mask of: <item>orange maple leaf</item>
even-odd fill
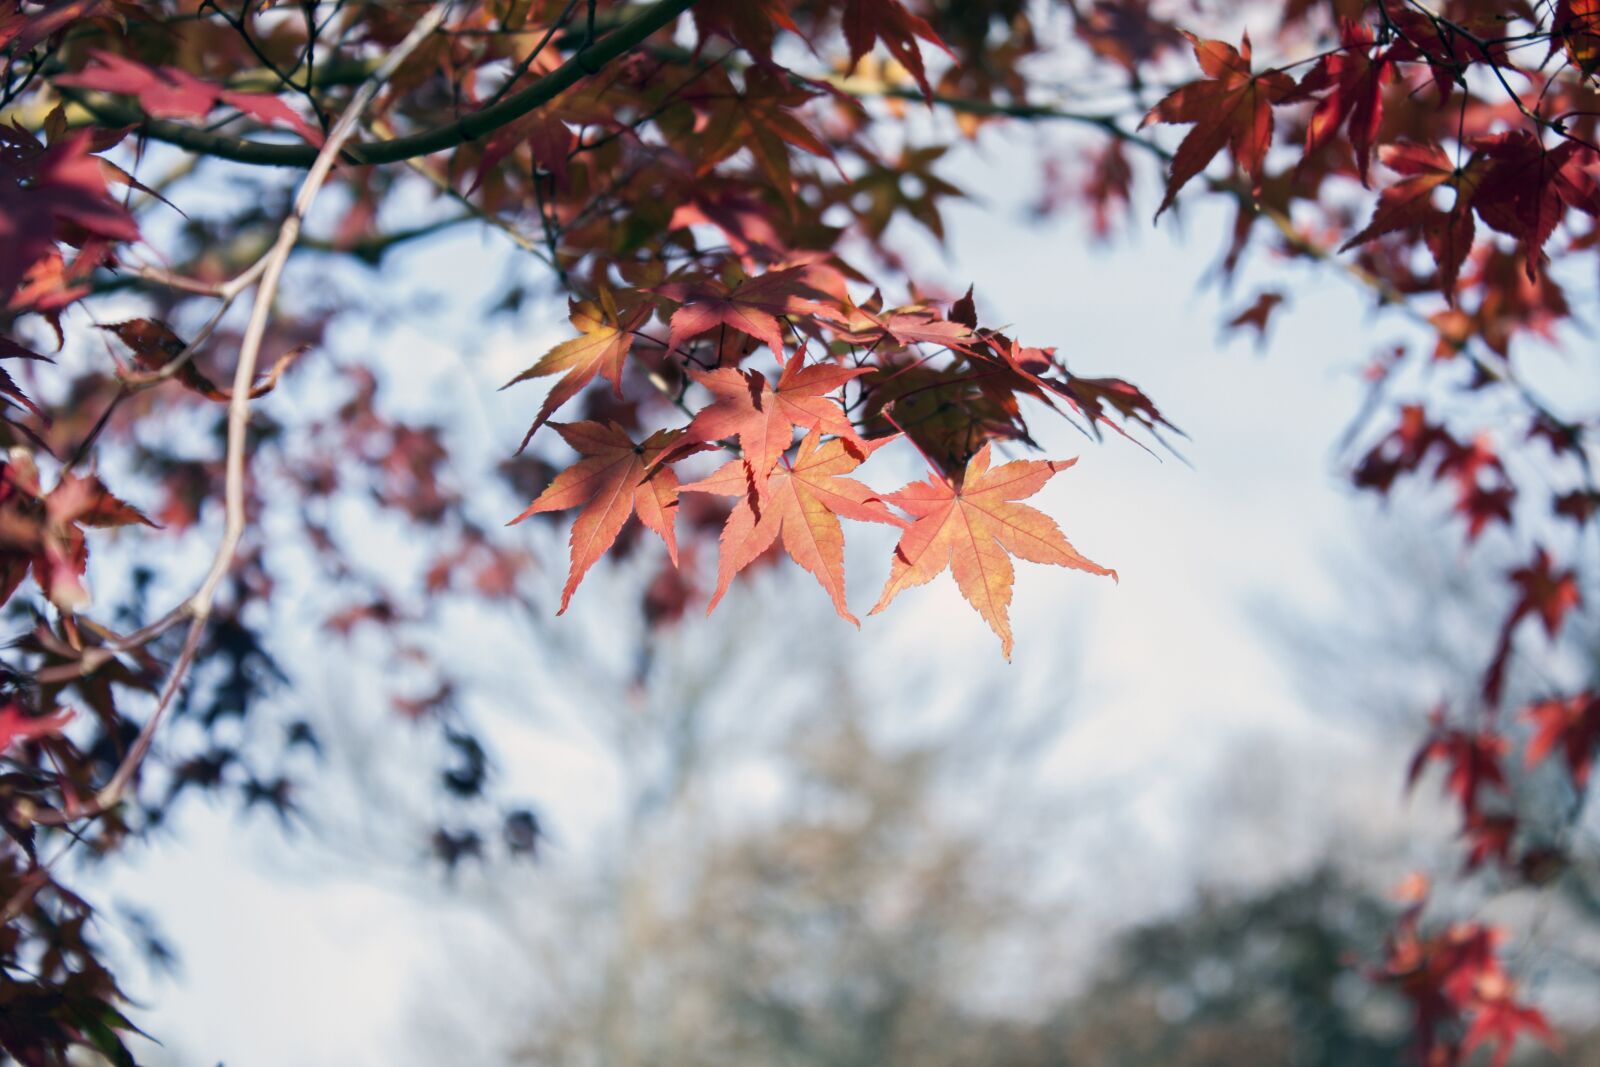
[[[892,438],[883,438],[866,443],[857,456],[838,438],[822,443],[820,430],[814,427],[805,437],[792,464],[782,465],[771,473],[765,502],[754,498],[743,462],[733,460],[705,479],[682,486],[680,490],[738,497],[721,534],[718,585],[707,607],[708,615],[726,592],[734,576],[757,559],[781,534],[784,551],[816,577],[830,596],[839,615],[859,627],[859,621],[849,611],[845,600],[843,558],[844,541],[839,517],[905,526],[866,484],[845,476],[861,465],[865,457]]]
[[[524,449],[533,435],[563,403],[575,395],[599,373],[610,382],[617,399],[622,399],[621,376],[625,360],[633,341],[633,331],[649,314],[648,304],[638,307],[623,321],[612,292],[602,288],[599,302],[587,301],[570,303],[570,322],[581,331],[579,336],[556,345],[532,366],[501,387],[506,388],[526,380],[564,372],[564,376],[552,388],[517,451]]]
[[[570,534],[571,566],[557,615],[564,613],[585,572],[612,546],[632,514],[664,540],[674,565],[678,559],[675,529],[678,483],[672,469],[655,461],[678,441],[682,430],[660,431],[636,445],[618,424],[587,421],[570,424],[551,424],[569,445],[585,457],[558,474],[538,497],[508,525],[514,525],[535,514],[583,506]]]
[[[1558,0],[1552,25],[1551,48],[1553,52],[1559,42],[1573,65],[1577,66],[1585,78],[1591,76],[1600,62],[1600,0]]]
[[[803,354],[797,353],[786,363],[775,389],[761,372],[723,368],[692,376],[715,395],[714,401],[695,415],[685,431],[689,442],[708,442],[738,437],[750,485],[759,497],[766,497],[768,474],[793,443],[795,426],[818,430],[846,439],[864,460],[866,445],[831,394],[849,381],[872,370],[827,363],[805,366]]]
[[[999,635],[1005,655],[1009,660],[1013,643],[1008,617],[1014,573],[1008,553],[1038,563],[1056,564],[1116,578],[1116,572],[1079,555],[1051,518],[1018,500],[1035,495],[1054,474],[1073,465],[1076,461],[1014,461],[990,470],[991,446],[987,443],[968,461],[959,488],[937,477],[914,483],[884,498],[916,518],[896,546],[891,573],[872,615],[882,610],[904,589],[928,582],[948,566],[964,596]]]
[[[1251,71],[1251,44],[1246,33],[1239,51],[1223,41],[1207,40],[1185,33],[1207,78],[1180,87],[1156,104],[1141,122],[1141,128],[1153,122],[1194,124],[1174,154],[1165,196],[1156,217],[1170,207],[1181,187],[1202,171],[1224,147],[1230,147],[1234,158],[1255,184],[1260,182],[1263,160],[1272,140],[1273,124],[1272,105],[1285,100],[1295,89],[1293,80],[1281,71],[1269,70],[1258,74]]]

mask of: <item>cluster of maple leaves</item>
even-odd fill
[[[1444,306],[1422,318],[1439,336],[1432,360],[1471,362],[1466,391],[1509,390],[1525,410],[1527,441],[1542,443],[1558,461],[1546,515],[1584,527],[1593,519],[1596,486],[1590,471],[1588,426],[1556,413],[1515,375],[1510,344],[1519,333],[1557,341],[1553,327],[1569,312],[1546,251],[1559,226],[1600,216],[1591,103],[1597,6],[1562,2],[1543,12],[1457,8],[1440,13],[1420,4],[1378,5],[1375,21],[1341,23],[1338,47],[1319,56],[1298,83],[1283,70],[1252,71],[1250,47],[1190,38],[1207,80],[1180,88],[1157,104],[1146,120],[1194,124],[1171,158],[1164,211],[1181,188],[1227,147],[1258,204],[1277,205],[1290,254],[1328,256],[1311,232],[1290,223],[1297,173],[1337,142],[1346,174],[1371,187],[1375,163],[1395,176],[1382,185],[1366,224],[1338,242],[1335,254],[1361,249],[1356,272],[1386,303],[1434,290]],[[1467,871],[1490,865],[1539,885],[1557,877],[1567,860],[1557,844],[1526,835],[1509,800],[1508,760],[1514,750],[1501,712],[1520,623],[1535,618],[1553,643],[1581,599],[1577,568],[1561,565],[1539,538],[1560,533],[1535,534],[1530,560],[1506,575],[1514,593],[1485,666],[1477,709],[1435,709],[1430,733],[1412,761],[1411,783],[1434,761],[1447,765],[1446,790],[1460,807]],[[1399,922],[1383,975],[1413,1001],[1420,1057],[1427,1063],[1458,1063],[1480,1045],[1494,1045],[1496,1064],[1506,1062],[1520,1033],[1555,1041],[1541,1013],[1519,1001],[1496,955],[1497,930],[1469,922],[1423,937],[1420,900]],[[1500,427],[1462,434],[1419,402],[1401,402],[1396,425],[1353,464],[1354,484],[1387,495],[1401,477],[1419,477],[1450,485],[1470,545],[1494,525],[1548,530],[1549,519],[1519,508],[1520,487],[1498,445]],[[1573,789],[1582,798],[1600,729],[1600,701],[1589,689],[1532,700],[1517,715],[1532,730],[1521,751],[1530,768],[1558,755]],[[1274,110],[1316,100],[1304,127],[1303,156],[1285,191],[1268,190],[1263,166],[1274,145]],[[1403,125],[1385,117],[1401,93],[1434,95],[1433,116],[1452,116],[1454,135],[1429,130],[1411,114]],[[1233,323],[1262,329],[1282,295],[1269,292]],[[1405,358],[1401,352],[1374,362],[1369,374],[1376,393]],[[1589,246],[1592,222],[1570,242],[1569,254]],[[1477,220],[1511,244],[1478,240]],[[1516,52],[1536,47],[1539,64],[1519,64]],[[1517,17],[1530,23],[1522,33],[1507,28]],[[1417,251],[1426,255],[1432,273],[1420,272]]]
[[[1522,761],[1558,769],[1581,798],[1600,734],[1600,689],[1537,693],[1505,715],[1520,641],[1533,622],[1553,641],[1581,603],[1578,551],[1600,501],[1590,467],[1593,421],[1549,403],[1520,374],[1513,352],[1561,339],[1571,317],[1561,269],[1600,245],[1599,4],[1333,0],[1263,9],[1251,28],[1273,58],[1260,70],[1255,48],[1185,31],[1204,14],[1132,0],[954,3],[889,0],[660,0],[653,4],[486,0],[462,4],[383,87],[335,173],[343,217],[302,247],[380,265],[390,250],[459,224],[503,232],[540,280],[505,291],[508,311],[551,280],[568,293],[575,332],[514,380],[550,383],[505,481],[532,502],[512,521],[576,509],[560,612],[602,557],[634,549],[630,518],[665,542],[667,563],[640,598],[649,622],[667,626],[693,602],[719,603],[735,578],[780,545],[846,617],[843,519],[897,528],[876,610],[946,570],[1011,654],[1012,557],[1102,574],[1029,499],[1070,462],[996,456],[1033,445],[1028,418],[1040,411],[1158,442],[1175,429],[1132,383],[1076,373],[1062,355],[981,325],[975,300],[919,278],[897,235],[909,227],[943,237],[942,203],[963,195],[940,171],[949,144],[898,123],[909,107],[951,115],[961,136],[1012,123],[1067,123],[1081,134],[1043,152],[1041,213],[1082,212],[1097,239],[1114,240],[1131,213],[1145,163],[1166,173],[1157,218],[1200,195],[1222,198],[1237,212],[1220,264],[1228,276],[1253,252],[1323,263],[1435,338],[1431,351],[1389,350],[1369,367],[1372,394],[1352,480],[1382,495],[1409,481],[1447,485],[1470,545],[1502,538],[1520,553],[1474,707],[1439,709],[1412,776],[1439,761],[1461,811],[1468,862],[1540,883],[1563,865],[1560,847],[1527,834],[1507,798],[1514,730],[1528,730]],[[3,968],[45,950],[51,963],[0,990],[0,1047],[33,1064],[79,1041],[122,1056],[117,992],[82,930],[89,911],[37,856],[37,827],[65,823],[109,849],[127,828],[127,806],[84,814],[139,730],[121,698],[150,699],[181,654],[142,599],[110,619],[89,609],[85,528],[155,525],[93,474],[100,455],[126,455],[159,486],[159,536],[192,536],[216,510],[224,465],[148,432],[166,415],[213,426],[232,393],[213,384],[239,334],[225,312],[289,205],[278,193],[189,219],[153,258],[142,220],[179,202],[192,169],[310,166],[350,94],[419,19],[422,10],[133,0],[10,0],[0,7],[0,357],[49,389],[0,371],[0,431],[11,449],[0,482],[0,555],[6,600],[30,630],[6,668],[0,751],[15,770],[3,787]],[[445,771],[445,789],[474,797],[484,781],[483,755],[453,706],[458,680],[405,632],[442,592],[514,601],[529,558],[451,482],[440,429],[385,416],[376,373],[344,368],[344,400],[299,422],[262,404],[246,510],[260,515],[284,483],[318,562],[348,600],[327,622],[337,636],[377,629],[435,677],[392,699],[405,716],[436,718],[463,764]],[[1423,934],[1419,906],[1403,916],[1384,972],[1415,1004],[1419,1047],[1431,1064],[1549,1032],[1539,1014],[1516,999],[1487,927]],[[248,537],[195,664],[207,667],[202,724],[243,717],[279,673],[246,611],[275,585],[267,547]],[[361,568],[323,506],[353,487],[437,545],[416,597]],[[174,761],[166,799],[146,798],[133,821],[151,820],[186,787],[236,783],[248,803],[289,810],[292,781],[208,732],[207,746]],[[106,359],[80,375],[52,367],[44,354],[101,295],[132,289],[149,313],[94,333]],[[1114,88],[1119,105],[1085,112],[1044,100],[1029,65],[1063,55]],[[264,398],[328,322],[279,310],[267,337],[278,361],[250,395]],[[868,487],[856,470],[883,447],[921,454],[930,473],[895,492]],[[385,229],[389,198],[418,185],[436,194],[439,217],[409,230]],[[480,828],[438,826],[435,849],[451,865],[489,847]],[[538,822],[519,808],[503,822],[506,848],[531,853]],[[1233,321],[1262,331],[1288,302],[1269,289]],[[1404,371],[1422,363],[1437,384],[1430,395],[1397,397]],[[714,583],[702,588],[699,543],[719,539]],[[284,751],[316,746],[305,722],[286,723]],[[1479,417],[1486,395],[1510,402],[1514,425]],[[146,160],[179,153],[193,165],[154,179]],[[579,458],[553,471],[546,424]],[[62,731],[76,708],[94,725],[81,746]],[[896,307],[872,277],[909,293]]]
[[[1461,921],[1431,933],[1423,933],[1421,918],[1428,892],[1427,880],[1416,875],[1400,888],[1401,893],[1412,900],[1387,940],[1386,957],[1376,976],[1397,986],[1410,1003],[1416,1019],[1415,1036],[1418,1061],[1426,1065],[1457,1062],[1481,1048],[1493,1048],[1493,1067],[1505,1067],[1519,1036],[1528,1033],[1554,1046],[1558,1039],[1541,1013],[1516,999],[1516,985],[1503,966],[1499,954],[1502,932],[1478,921]]]
[[[1085,391],[1048,351],[1026,348],[992,330],[978,328],[971,294],[957,302],[949,319],[927,304],[883,310],[878,299],[855,305],[838,270],[814,265],[772,270],[754,279],[673,278],[647,294],[602,292],[599,302],[574,303],[571,318],[581,335],[557,346],[511,383],[559,373],[527,437],[598,374],[620,391],[624,363],[657,298],[672,302],[665,348],[672,351],[717,330],[715,364],[686,373],[710,397],[683,428],[658,431],[637,443],[617,423],[552,424],[582,459],[558,475],[514,522],[544,512],[583,508],[571,526],[571,568],[559,609],[564,612],[584,573],[612,547],[630,516],[661,537],[677,565],[676,511],[680,492],[708,493],[735,499],[721,534],[717,583],[707,610],[724,596],[733,578],[776,543],[824,586],[840,616],[857,623],[845,603],[842,518],[903,527],[876,613],[905,588],[925,583],[948,567],[965,597],[995,629],[1009,658],[1013,643],[1007,615],[1013,584],[1011,556],[1112,575],[1077,552],[1049,517],[1022,502],[1071,462],[1017,460],[991,469],[991,438],[1026,437],[1016,400],[1020,394],[1106,419],[1094,391]],[[1003,421],[982,432],[968,416],[948,423],[916,415],[916,393],[946,390],[949,377],[908,389],[898,380],[927,364],[917,347],[926,346],[965,366],[965,379],[986,392]],[[881,496],[849,474],[903,431],[926,452],[935,471],[927,480]],[[680,485],[673,463],[727,441],[738,455],[707,478]],[[751,345],[740,338],[764,345],[783,363],[777,376],[738,365]],[[895,429],[893,433],[865,439],[845,412],[853,408]],[[807,359],[808,344],[878,355],[878,364],[847,358]],[[1161,415],[1130,387],[1130,409],[1158,422]],[[966,462],[949,476],[935,457]],[[794,329],[797,342],[791,355],[780,321]],[[856,393],[844,404],[839,397],[851,385]],[[902,431],[897,407],[912,427]]]

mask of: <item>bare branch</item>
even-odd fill
[[[579,50],[564,63],[523,90],[499,102],[444,125],[383,143],[351,145],[342,149],[343,161],[354,165],[376,165],[427,156],[488,135],[533,111],[672,23],[691,6],[695,0],[661,0],[654,7]],[[200,154],[247,164],[296,167],[314,166],[320,154],[314,146],[299,144],[278,144],[222,135],[171,121],[150,118],[136,105],[102,94],[60,88],[62,95],[93,113],[104,125],[136,127],[142,135]]]
[[[192,667],[220,586],[231,567],[245,528],[246,445],[253,385],[261,348],[282,274],[299,236],[305,218],[338,159],[343,145],[358,127],[362,115],[379,88],[443,20],[450,6],[446,0],[430,10],[357,92],[337,122],[303,182],[274,244],[258,262],[219,293],[229,301],[258,277],[259,282],[236,364],[229,407],[226,457],[224,533],[207,574],[194,594],[161,622],[190,620],[183,646],[159,694],[156,705],[114,774],[88,805],[75,810],[69,805],[60,821],[95,817],[119,804],[150,747],[161,722]],[[39,822],[52,823],[59,820],[40,818]]]

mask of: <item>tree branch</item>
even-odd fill
[[[85,807],[63,811],[61,819],[38,819],[46,824],[99,815],[119,804],[150,747],[159,725],[192,667],[221,583],[230,570],[245,529],[245,498],[246,450],[252,388],[262,344],[281,277],[299,236],[303,221],[379,87],[442,22],[450,5],[444,0],[431,9],[356,94],[338,120],[301,185],[291,211],[282,224],[276,241],[266,254],[241,277],[260,278],[235,369],[228,414],[224,496],[225,514],[224,533],[208,572],[195,593],[162,621],[174,623],[186,617],[190,620],[181,650],[158,696],[156,706],[110,780]]]
[[[1314,241],[1298,230],[1284,211],[1258,203],[1247,184],[1216,178],[1206,179],[1212,190],[1228,194],[1271,223],[1294,252],[1339,270],[1356,283],[1372,291],[1381,303],[1397,308],[1413,322],[1428,329],[1437,329],[1426,312],[1414,305],[1407,295],[1392,283],[1356,263],[1340,258],[1335,250]],[[1054,120],[1095,127],[1112,137],[1170,163],[1173,153],[1121,125],[1114,116],[1070,111],[1046,105],[1006,104],[974,99],[936,95],[930,101],[949,110],[985,116],[1010,117],[1027,121]],[[1561,417],[1505,363],[1492,359],[1473,345],[1461,345],[1458,350],[1483,375],[1512,389],[1530,410],[1549,423],[1578,437],[1580,428]],[[846,77],[821,78],[841,91],[860,97],[883,97],[919,101],[925,100],[920,91],[867,86]],[[1593,489],[1597,481],[1586,451],[1581,445],[1574,451],[1584,474],[1586,487]]]
[[[342,149],[341,162],[351,165],[368,166],[407,160],[454,148],[482,137],[516,121],[640,44],[648,37],[676,21],[696,0],[661,0],[655,6],[575,53],[570,59],[523,90],[454,122],[390,141],[350,145]],[[92,112],[101,123],[111,126],[131,126],[144,136],[204,155],[253,165],[312,167],[320,155],[312,145],[268,143],[214,133],[179,123],[148,117],[138,106],[117,98],[62,88],[61,94]]]

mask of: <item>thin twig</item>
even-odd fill
[[[161,721],[184,682],[195,659],[221,583],[230,570],[245,529],[246,452],[252,385],[275,296],[284,270],[310,208],[332,172],[343,145],[359,126],[360,118],[382,84],[442,22],[451,4],[446,0],[430,10],[391,53],[376,73],[359,89],[338,120],[303,182],[273,246],[246,275],[259,274],[260,280],[240,348],[229,405],[226,457],[224,533],[208,572],[198,588],[168,619],[190,619],[182,648],[158,696],[156,705],[112,777],[88,805],[64,811],[65,818],[93,818],[118,805],[149,749]]]

